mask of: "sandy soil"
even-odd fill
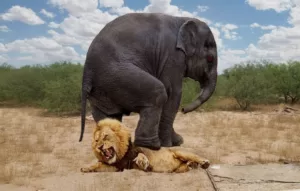
[[[90,165],[96,161],[91,149],[91,134],[94,123],[88,120],[83,142],[79,143],[80,117],[68,117],[64,118],[54,117],[41,117],[41,110],[28,108],[0,108],[0,114],[0,190],[56,190],[88,191],[119,190],[212,190],[211,184],[206,176],[205,171],[201,169],[182,174],[169,174],[147,173],[131,170],[120,173],[105,173],[83,174],[79,172],[80,167]],[[181,134],[185,140],[183,147],[192,148],[204,157],[208,158],[215,164],[240,165],[250,165],[283,161],[292,163],[300,161],[300,115],[286,115],[273,113],[243,112],[219,112],[193,112],[186,115],[178,113],[174,126],[177,132]],[[124,123],[134,131],[138,120],[138,115],[124,117]]]

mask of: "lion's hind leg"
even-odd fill
[[[89,167],[83,168],[80,169],[80,171],[84,173],[97,172],[116,172],[117,170],[117,168],[113,166],[106,165],[100,162],[97,163]]]
[[[210,164],[209,160],[201,157],[191,152],[180,150],[173,149],[171,150],[174,154],[174,157],[186,163],[187,166],[191,168],[195,168],[199,165],[202,167],[200,168],[206,169],[208,168]]]
[[[183,164],[179,164],[181,165],[173,172],[178,173],[183,173],[188,171],[192,168],[186,163],[181,163]]]

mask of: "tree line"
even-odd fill
[[[31,106],[43,108],[50,112],[59,113],[80,113],[81,91],[81,83],[83,67],[80,63],[62,62],[57,62],[49,65],[35,65],[16,68],[7,64],[0,65],[0,102],[4,105],[10,104]],[[285,63],[277,64],[265,61],[258,62],[251,61],[238,64],[224,71],[218,78],[216,90],[209,102],[219,99],[228,98],[233,98],[239,106],[241,110],[248,110],[252,104],[271,104],[283,102],[293,104],[299,102],[300,98],[300,62],[296,61],[290,61]],[[183,82],[183,93],[181,103],[182,106],[190,102],[197,96],[200,91],[199,83],[187,78]]]
[[[234,98],[242,110],[247,110],[251,104],[266,104],[279,103],[283,102],[287,104],[294,104],[298,102],[300,98],[300,61],[289,61],[285,63],[274,64],[274,63],[266,61],[257,62],[251,61],[240,64],[225,70],[223,74],[219,76],[219,94],[228,97]]]

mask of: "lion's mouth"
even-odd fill
[[[115,151],[113,147],[107,148],[109,149],[104,149],[102,145],[99,149],[103,154],[103,155],[107,161],[108,160],[109,160],[113,158],[115,154]]]

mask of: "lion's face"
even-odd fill
[[[109,119],[105,119],[105,120],[99,122],[93,136],[92,147],[94,151],[95,154],[99,160],[108,164],[112,164],[115,163],[122,158],[127,151],[128,147],[130,134],[125,127],[121,127],[121,123],[117,121]]]
[[[115,163],[117,158],[116,153],[118,149],[117,142],[118,144],[118,138],[117,138],[115,133],[109,128],[107,127],[103,127],[103,129],[95,132],[93,142],[93,147],[96,152],[98,152],[99,155],[101,155],[102,159],[109,164]]]

